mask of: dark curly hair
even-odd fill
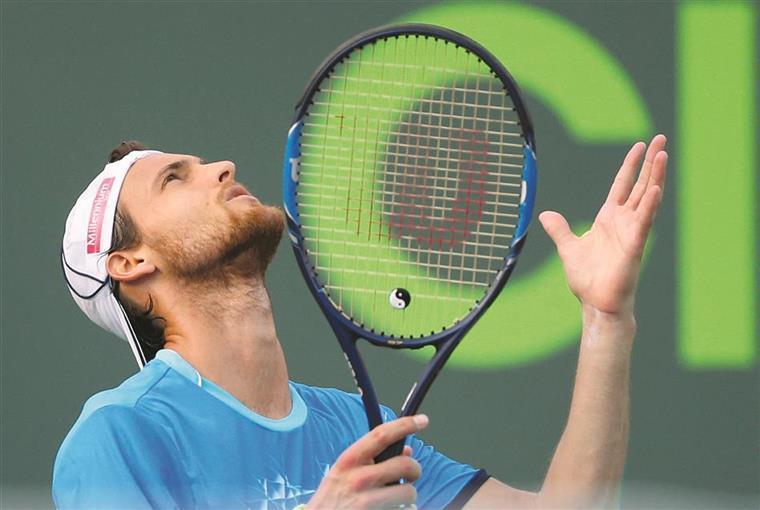
[[[146,303],[142,306],[119,294],[119,282],[112,280],[112,288],[114,295],[124,309],[137,336],[147,361],[153,359],[155,355],[165,344],[165,318],[153,314],[154,302],[150,294]],[[142,242],[142,236],[127,211],[117,205],[111,247],[107,253],[133,248]],[[124,141],[111,151],[108,158],[109,163],[118,161],[131,152],[137,150],[145,150],[146,148],[143,144],[137,141]]]

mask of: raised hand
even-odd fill
[[[613,183],[607,198],[597,215],[591,229],[579,237],[573,234],[565,218],[557,212],[545,211],[538,216],[547,233],[556,245],[565,270],[569,286],[584,306],[609,314],[632,313],[643,250],[663,193],[668,155],[665,151],[666,137],[660,134],[653,138],[648,149],[643,142],[636,143],[629,151]],[[635,183],[636,172],[641,164],[641,169]],[[643,166],[641,160],[646,150]]]

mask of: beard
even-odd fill
[[[284,229],[285,221],[284,212],[278,207],[262,205],[258,205],[233,212],[228,211],[215,221],[211,220],[200,224],[186,225],[167,235],[163,235],[152,244],[167,262],[166,272],[186,282],[203,282],[216,281],[224,284],[240,278],[253,278],[262,279],[276,251]]]

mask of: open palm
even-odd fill
[[[636,143],[628,153],[617,175],[606,200],[596,217],[590,230],[579,237],[573,234],[565,218],[557,212],[545,211],[538,217],[544,228],[557,247],[559,255],[563,263],[570,289],[585,306],[590,306],[602,312],[616,314],[632,309],[640,268],[641,258],[647,238],[662,196],[666,172],[667,154],[664,150],[666,139],[664,135],[657,135],[652,140],[647,151],[644,142]],[[641,166],[641,170],[635,183],[636,170]],[[640,164],[646,149],[646,154],[643,165]]]

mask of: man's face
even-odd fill
[[[200,280],[225,274],[262,275],[275,252],[284,227],[284,215],[280,209],[263,205],[235,180],[235,164],[229,161],[207,163],[194,156],[179,154],[155,154],[137,161],[128,173],[119,198],[119,205],[130,215],[141,234],[143,242],[159,255],[156,266],[165,273],[184,279]]]

